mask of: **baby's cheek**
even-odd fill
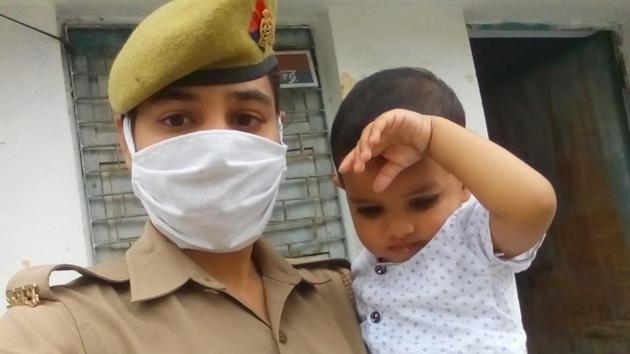
[[[374,252],[378,249],[381,248],[385,241],[385,235],[379,231],[378,225],[370,225],[355,223],[355,229],[359,238],[363,245],[371,251]]]
[[[426,219],[418,226],[421,230],[421,234],[424,240],[428,241],[434,237],[438,232],[448,217],[448,215],[442,215],[442,213],[433,213],[430,215],[428,215]]]
[[[362,243],[363,243],[367,246],[375,245],[379,243],[379,241],[376,236],[374,232],[371,232],[369,228],[363,228],[361,229],[357,229],[357,234]]]

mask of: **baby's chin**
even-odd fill
[[[393,246],[389,247],[377,253],[374,253],[380,261],[385,262],[402,263],[410,259],[418,253],[426,244],[426,242],[416,242],[418,243],[405,244],[407,245]]]

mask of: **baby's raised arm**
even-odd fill
[[[341,173],[348,171],[361,172],[365,167],[365,163],[375,156],[383,156],[387,161],[375,179],[374,188],[377,192],[385,189],[400,172],[421,159],[423,155],[427,155],[462,182],[490,213],[490,228],[495,251],[502,253],[508,258],[524,253],[536,244],[549,227],[555,213],[556,199],[554,189],[546,178],[502,147],[444,118],[424,115],[403,109],[396,109],[384,113],[366,127],[357,145],[342,162],[339,169]]]

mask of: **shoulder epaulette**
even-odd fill
[[[5,291],[8,307],[17,306],[25,306],[34,307],[38,305],[43,301],[58,301],[57,297],[53,293],[50,286],[50,275],[56,271],[75,271],[84,276],[90,276],[112,282],[117,282],[126,281],[127,277],[119,275],[114,275],[108,268],[116,269],[121,268],[113,264],[114,267],[97,266],[92,269],[69,264],[59,264],[55,265],[44,265],[29,267],[21,270],[14,275],[9,281]]]
[[[328,259],[310,262],[300,262],[299,259],[289,260],[289,261],[296,269],[307,269],[311,270],[313,269],[324,268],[335,271],[339,274],[342,281],[347,291],[349,297],[353,305],[355,305],[355,300],[352,288],[352,274],[350,268],[351,264],[348,260],[339,258]]]

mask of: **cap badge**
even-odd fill
[[[254,41],[256,41],[259,47],[264,50],[272,48],[275,42],[275,23],[271,11],[267,8],[264,0],[256,0],[256,7],[252,15],[249,28],[250,35]]]

